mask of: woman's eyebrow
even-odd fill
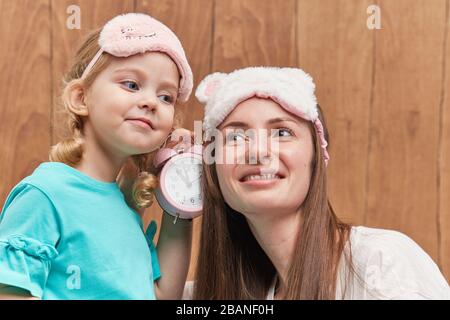
[[[227,127],[241,127],[248,128],[248,124],[244,122],[236,121],[232,122],[230,122],[223,126],[222,129],[223,129]]]
[[[300,123],[296,120],[288,117],[276,117],[278,118],[273,118],[267,121],[266,124],[273,124],[281,122],[289,121],[294,123],[298,124]],[[239,121],[232,121],[234,122],[230,122],[224,125],[222,128],[231,127],[238,127],[249,128],[249,126],[247,123]]]
[[[279,118],[274,118],[267,121],[268,124],[272,124],[282,122],[289,121],[287,122],[292,122],[298,124],[300,123],[296,120],[292,118],[286,117],[277,117]]]

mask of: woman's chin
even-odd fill
[[[273,213],[279,210],[282,205],[281,203],[275,202],[269,198],[260,198],[262,199],[256,198],[252,198],[254,199],[241,199],[246,202],[245,205],[246,211],[255,212],[259,213],[257,214],[262,214],[266,212],[269,213]]]

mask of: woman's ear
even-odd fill
[[[195,93],[196,98],[197,98],[201,103],[206,104],[211,96],[220,88],[222,81],[226,78],[227,74],[218,72],[216,72],[205,77],[199,84]]]
[[[85,102],[85,97],[86,91],[84,87],[81,79],[75,79],[68,83],[65,89],[63,95],[63,101],[66,107],[72,112],[77,115],[82,116],[88,116],[88,108]]]

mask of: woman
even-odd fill
[[[450,297],[448,285],[435,263],[418,245],[405,235],[394,231],[351,226],[340,221],[335,214],[327,196],[326,166],[329,158],[327,150],[328,132],[314,93],[315,86],[311,77],[300,69],[259,67],[238,70],[229,74],[215,73],[205,78],[197,89],[196,97],[206,105],[204,125],[206,139],[216,138],[205,147],[204,186],[204,207],[199,259],[197,265],[195,284],[190,283],[185,289],[185,298],[204,299],[439,299]]]

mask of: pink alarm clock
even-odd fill
[[[159,185],[155,192],[156,199],[163,210],[175,217],[174,224],[178,218],[187,219],[191,219],[201,215],[203,206],[201,185],[202,169],[202,153],[203,149],[201,145],[193,145],[186,150],[176,150],[169,148],[163,148],[159,150],[154,159],[153,163],[156,168],[163,166],[159,174]]]

